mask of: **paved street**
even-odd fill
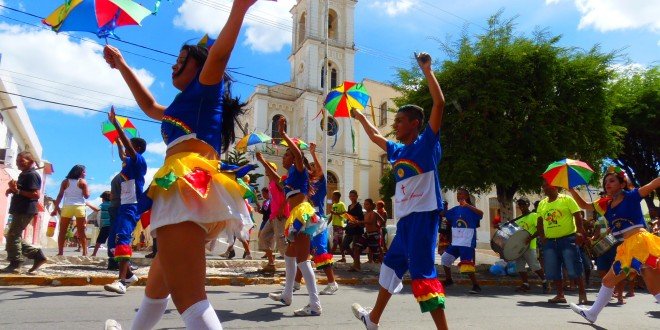
[[[513,288],[505,287],[487,287],[481,296],[471,296],[467,294],[468,286],[454,286],[448,289],[448,305],[446,310],[450,327],[454,329],[558,329],[660,329],[660,305],[654,303],[650,295],[642,293],[631,299],[623,306],[610,305],[598,320],[598,326],[592,326],[570,311],[568,305],[550,305],[545,302],[549,296],[512,294]],[[105,318],[116,318],[127,329],[143,294],[143,287],[131,288],[125,296],[119,296],[105,292],[100,286],[81,287],[0,287],[0,329],[73,329],[101,329]],[[267,299],[267,294],[282,287],[270,286],[223,287],[209,287],[209,297],[226,329],[294,328],[299,329],[361,329],[361,325],[350,313],[350,304],[357,301],[367,305],[374,302],[377,287],[343,286],[336,296],[321,296],[324,310],[321,317],[293,317],[293,310],[305,304],[307,300],[304,288],[295,294],[293,306],[283,306]],[[393,297],[383,319],[381,329],[432,329],[433,325],[429,314],[422,315],[407,286],[405,293]],[[179,316],[171,303],[162,321],[158,324],[157,329],[184,328]],[[596,296],[593,290],[588,293],[591,300]],[[577,296],[569,296],[569,300],[576,300]]]

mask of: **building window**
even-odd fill
[[[388,109],[387,102],[383,102],[380,106],[380,126],[383,126],[387,125],[387,113]]]
[[[329,61],[328,66],[331,71],[331,79],[330,83],[331,88],[334,88],[333,81],[332,82],[333,76],[335,76],[334,80],[335,78],[334,84],[336,84],[336,69],[333,68],[333,63]],[[325,88],[326,70],[325,63],[323,63],[321,70],[321,88]]]
[[[328,38],[333,40],[337,40],[338,33],[337,32],[338,20],[336,12],[334,10],[330,10],[328,17]]]
[[[303,13],[300,18],[299,22],[298,23],[298,43],[299,47],[304,41],[306,36],[306,13]]]
[[[338,78],[337,70],[333,68],[331,69],[330,84],[331,88],[335,89],[338,85],[338,81],[337,76]]]
[[[274,144],[279,144],[282,139],[282,136],[278,130],[278,123],[279,119],[284,116],[278,114],[274,116],[273,116],[272,120],[271,133],[272,140]],[[287,130],[287,125],[285,125],[285,130]]]

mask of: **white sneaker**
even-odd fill
[[[589,310],[572,303],[569,304],[571,308],[576,314],[580,315],[584,318],[591,323],[595,323],[596,319],[597,318],[592,318],[588,316],[586,312]]]
[[[285,299],[282,294],[270,293],[269,294],[269,298],[275,301],[280,302],[287,306],[290,306],[292,302],[291,300],[292,300],[291,298]]]
[[[365,308],[360,305],[361,304],[355,303],[353,304],[352,304],[351,308],[355,317],[361,321],[365,326],[367,330],[377,330],[379,326],[378,324],[374,324],[370,319],[369,315],[372,309],[370,308]]]
[[[125,294],[126,292],[126,287],[121,281],[117,280],[113,282],[113,283],[104,285],[104,288],[106,291],[113,292],[120,294]]]
[[[328,283],[328,285],[318,294],[323,295],[332,295],[338,291],[338,285],[335,281],[335,283]]]
[[[139,278],[135,275],[131,276],[133,277],[124,280],[125,287],[127,288],[136,283],[137,283],[138,279]]]
[[[104,328],[106,330],[122,330],[122,328],[120,324],[116,321],[112,319],[107,319],[109,320],[106,320]]]
[[[316,308],[312,307],[309,304],[304,307],[300,309],[294,311],[294,315],[297,316],[320,316],[322,311],[321,307]]]

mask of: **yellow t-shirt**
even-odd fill
[[[516,224],[530,233],[530,235],[534,235],[537,231],[537,226],[538,214],[535,212],[531,212],[524,216],[517,220],[516,219]],[[535,237],[534,239],[530,241],[530,249],[536,249],[537,245]]]
[[[332,226],[345,227],[345,218],[340,215],[336,215],[332,214],[331,220]],[[332,204],[332,211],[336,213],[344,213],[347,211],[346,206],[343,202],[340,201],[340,202]]]
[[[548,202],[548,198],[543,199],[539,204],[537,211],[538,215],[543,219],[543,226],[546,238],[558,238],[570,235],[577,231],[573,214],[581,210],[573,198],[567,195],[559,194],[556,200],[552,202]]]

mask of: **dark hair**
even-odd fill
[[[224,93],[222,96],[222,103],[223,107],[222,112],[221,137],[221,148],[220,153],[224,153],[235,140],[236,136],[234,130],[235,124],[238,124],[238,117],[246,111],[242,108],[248,103],[241,102],[239,97],[233,97],[231,91],[231,86],[232,80],[230,76],[225,73],[222,81]],[[191,57],[198,63],[200,70],[204,65],[208,56],[208,50],[205,46],[197,45],[192,45],[186,44],[181,47],[181,51],[187,51],[188,53],[179,72],[182,72]]]
[[[31,152],[26,150],[27,151],[20,151],[22,152],[18,153],[17,158],[20,157],[21,157],[25,158],[34,163],[36,160],[34,156]]]
[[[350,189],[349,194],[354,193],[357,195],[358,195],[357,191],[355,190],[351,190]]]
[[[147,143],[146,142],[144,139],[137,137],[133,137],[135,138],[131,138],[130,141],[132,145],[136,152],[138,152],[140,154],[144,153],[146,150]]]
[[[66,179],[80,179],[82,175],[86,168],[84,165],[78,164],[79,165],[74,165],[69,172],[66,177]]]
[[[373,200],[370,198],[368,198],[364,200],[365,203],[368,202],[372,204],[374,204]]]
[[[269,192],[269,189],[266,187],[264,187],[260,190],[263,192]]]
[[[456,190],[457,193],[461,192],[465,193],[468,197],[466,202],[470,205],[474,206],[474,205],[471,199],[470,193],[468,189],[464,187],[461,187]]]
[[[400,107],[397,112],[399,113],[403,113],[411,120],[419,120],[419,128],[421,131],[422,125],[424,122],[424,110],[420,107],[416,105],[412,105],[408,104]]]
[[[100,196],[100,198],[104,201],[110,201],[111,197],[111,192],[109,191],[104,191]]]
[[[528,198],[526,197],[520,197],[517,201],[516,203],[525,205],[529,207],[530,206],[530,202]]]
[[[332,193],[333,196],[338,196],[336,197],[341,198],[341,194],[340,191],[337,190]]]

